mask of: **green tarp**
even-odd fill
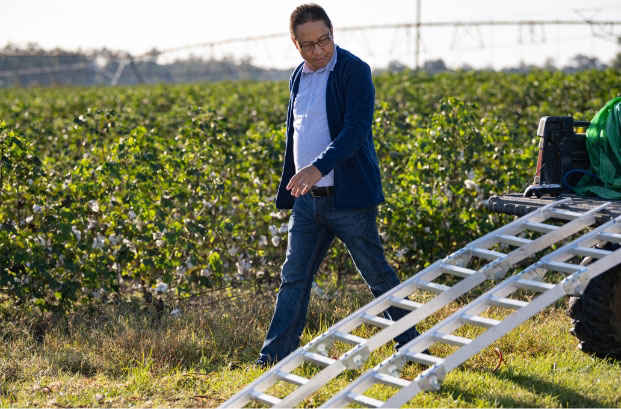
[[[621,199],[621,97],[616,97],[608,102],[594,117],[587,130],[586,145],[591,165],[588,173],[596,174],[596,179],[588,174],[582,178],[574,189],[578,194],[588,196],[596,196],[606,199]]]

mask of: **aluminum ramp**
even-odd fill
[[[570,211],[563,209],[572,199],[563,199],[540,208],[470,243],[466,247],[431,265],[351,314],[305,346],[299,348],[224,403],[220,407],[242,407],[252,401],[275,407],[292,407],[297,405],[324,385],[347,369],[359,369],[365,364],[371,352],[389,342],[396,336],[487,281],[501,279],[512,266],[596,224],[596,214],[611,204],[609,202],[585,212]],[[295,389],[281,399],[265,392],[280,381],[295,385]],[[412,311],[397,321],[386,320],[379,315],[391,305]],[[305,363],[311,363],[324,368],[311,378],[305,378],[291,373]],[[357,337],[350,333],[363,324],[375,326],[381,330],[369,338]],[[336,340],[353,346],[337,359],[329,357],[330,349]],[[460,280],[453,287],[432,282],[444,274],[448,274]],[[419,303],[409,300],[408,296],[421,294],[421,292],[437,294],[427,302]],[[422,345],[420,340],[430,339],[426,333],[414,339],[416,348]],[[476,261],[480,267],[476,270],[467,267],[471,261]],[[530,239],[523,237],[534,232],[541,233],[539,237]],[[392,380],[407,389],[405,380]],[[343,391],[359,384],[364,375]],[[411,344],[401,350],[412,350]],[[343,394],[338,392],[334,399]]]
[[[580,295],[591,279],[621,263],[621,248],[613,252],[598,248],[600,243],[612,241],[621,244],[621,215],[544,257],[518,274],[509,277],[470,303],[454,313],[406,345],[398,352],[362,375],[320,407],[343,407],[351,402],[370,407],[400,407],[421,391],[440,389],[440,385],[447,373],[537,313],[566,295]],[[387,384],[400,389],[385,402],[362,394],[375,384]],[[397,377],[407,362],[419,363],[430,367],[412,381]],[[436,357],[422,352],[438,342],[460,347],[446,358]],[[472,325],[486,328],[483,333],[472,339],[452,334],[465,325]],[[501,320],[482,317],[481,313],[494,306],[515,311]],[[540,293],[528,302],[515,294],[524,289]],[[567,261],[585,256],[598,260],[585,266]]]

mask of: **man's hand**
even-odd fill
[[[291,195],[295,197],[299,197],[300,195],[304,195],[309,192],[313,185],[315,185],[322,177],[321,172],[313,165],[308,165],[295,174],[290,180],[286,188],[287,190],[291,190]]]

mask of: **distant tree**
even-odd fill
[[[572,72],[588,70],[593,69],[604,69],[606,66],[596,57],[590,57],[582,54],[578,54],[571,59],[569,65],[562,69],[567,72]]]
[[[613,59],[611,63],[611,67],[617,69],[617,70],[621,70],[621,52],[617,53],[615,58]]]
[[[621,70],[621,51],[617,53],[615,57],[611,62],[611,67],[616,69]],[[619,46],[621,47],[621,38],[620,36],[617,40]]]
[[[551,57],[547,57],[544,64],[543,69],[549,71],[556,71],[557,69],[556,65],[555,67],[555,62],[553,58]]]
[[[426,61],[423,65],[423,70],[428,72],[431,73],[435,73],[447,71],[447,67],[442,59],[435,59],[437,60],[432,60]]]
[[[391,72],[401,72],[407,69],[407,66],[401,62],[397,60],[391,60],[388,65],[387,70]]]
[[[475,69],[471,65],[467,63],[463,63],[458,69],[459,71],[463,71],[467,72],[470,71],[474,71]]]

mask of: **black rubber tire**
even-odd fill
[[[571,318],[572,324],[571,334],[578,338],[579,342],[578,348],[585,352],[601,358],[611,358],[621,361],[621,266],[617,266],[591,280],[584,293],[579,297],[571,297],[569,304],[568,314]]]

